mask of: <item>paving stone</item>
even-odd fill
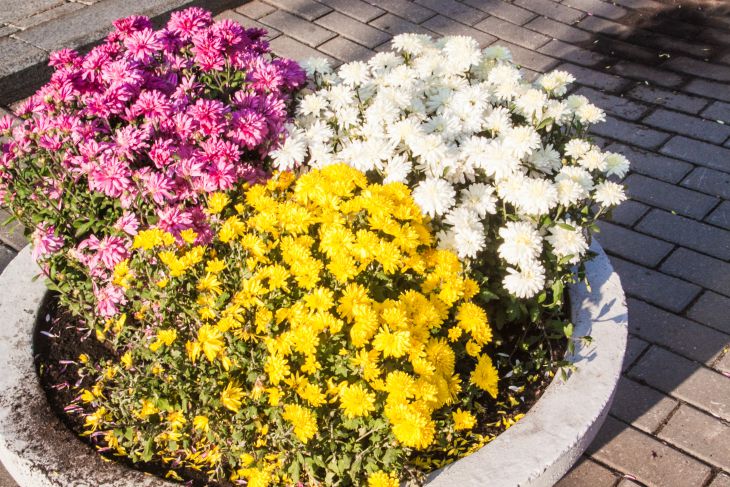
[[[419,4],[439,13],[439,14],[468,25],[474,25],[487,16],[485,12],[471,7],[455,0],[415,0],[415,3]]]
[[[621,377],[618,384],[615,397],[611,407],[610,414],[635,427],[650,434],[657,430],[662,423],[675,408],[679,402],[662,393],[625,377]]]
[[[546,17],[537,17],[524,26],[528,28],[556,39],[571,43],[578,43],[590,41],[592,35],[582,30],[553,20]]]
[[[488,17],[475,25],[476,28],[495,36],[499,38],[530,49],[536,49],[550,41],[550,38],[536,32],[500,19],[496,17]]]
[[[653,152],[643,151],[621,144],[611,144],[605,150],[619,153],[627,157],[631,163],[631,171],[643,174],[672,183],[677,183],[691,171],[693,166],[686,162],[657,154]]]
[[[612,58],[635,62],[646,65],[651,65],[655,63],[658,54],[654,48],[640,43],[633,42],[626,42],[620,39],[601,35],[590,48]]]
[[[281,35],[280,31],[268,25],[264,25],[258,21],[240,14],[232,10],[227,10],[214,17],[215,20],[228,19],[235,21],[247,28],[259,28],[267,31],[267,36],[270,41]]]
[[[642,485],[624,476],[616,487],[643,487]]]
[[[154,17],[170,10],[187,4],[189,0],[146,0],[143,5],[125,0],[107,0],[79,10],[72,15],[58,18],[30,28],[14,35],[19,39],[49,52],[64,48],[77,48],[98,41],[112,29],[112,22],[118,18],[135,14]]]
[[[730,347],[726,347],[726,352],[723,357],[714,364],[713,364],[712,368],[722,373],[726,376],[730,376]]]
[[[584,487],[588,485],[592,487],[613,487],[617,477],[611,471],[586,457],[581,457],[576,464],[554,487]]]
[[[617,207],[613,209],[610,215],[610,220],[615,223],[630,227],[638,221],[649,209],[649,207],[641,203],[631,200],[626,200]]]
[[[357,61],[363,61],[368,59],[373,56],[375,52],[349,40],[342,37],[338,36],[319,46],[318,50],[323,52],[344,62]]]
[[[667,108],[688,112],[694,114],[698,113],[702,108],[706,106],[708,101],[703,98],[692,96],[641,84],[631,89],[626,95],[646,102],[663,106]]]
[[[611,71],[618,75],[644,82],[645,81],[661,86],[668,87],[675,87],[679,85],[683,82],[683,78],[677,74],[671,72],[658,69],[652,67],[626,61],[620,61],[612,66]]]
[[[627,187],[627,192],[631,198],[655,207],[666,209],[687,216],[700,219],[710,211],[716,204],[718,200],[711,196],[674,185],[638,174],[631,174],[624,182]]]
[[[14,38],[0,38],[0,103],[9,104],[14,101],[25,98],[33,93],[40,84],[48,79],[51,71],[46,62],[47,56],[44,51]]]
[[[730,202],[724,200],[718,207],[714,209],[712,213],[705,218],[705,221],[714,225],[719,226],[726,229],[730,229]]]
[[[2,5],[2,9],[0,12],[0,22],[11,22],[31,16],[36,13],[44,11],[63,4],[65,0],[3,0]]]
[[[686,308],[700,292],[701,288],[695,285],[662,273],[637,265],[614,256],[610,259],[614,268],[620,277],[625,292],[629,295],[637,297],[650,303],[655,304],[671,311],[679,312]]]
[[[636,337],[635,335],[629,334],[627,342],[627,348],[624,357],[622,372],[628,371],[642,353],[649,347],[649,343],[640,338]]]
[[[18,31],[19,30],[18,28],[11,25],[6,25],[4,26],[0,26],[0,37],[5,37],[10,35]]]
[[[26,29],[35,25],[37,25],[71,13],[85,7],[83,4],[73,3],[65,3],[44,11],[43,11],[29,17],[27,17],[17,21],[13,21],[13,25],[21,29]]]
[[[332,8],[312,0],[267,0],[267,2],[280,8],[300,16],[310,21],[314,20],[332,11]]]
[[[629,376],[647,384],[725,420],[730,416],[730,378],[709,369],[660,347],[652,347],[629,372]]]
[[[665,154],[692,162],[698,165],[726,171],[730,171],[730,150],[722,147],[682,136],[675,136],[661,148],[661,152]]]
[[[555,38],[537,50],[543,53],[557,58],[566,61],[589,67],[593,67],[597,65],[605,65],[607,62],[607,58],[594,52],[556,39]]]
[[[320,2],[325,4],[362,22],[366,23],[385,13],[384,10],[364,2],[361,0],[319,0]]]
[[[693,79],[681,89],[690,93],[730,102],[730,90],[727,90],[727,83],[720,83],[702,79]]]
[[[598,106],[608,113],[630,120],[635,121],[639,119],[648,111],[648,107],[642,104],[637,103],[629,99],[620,96],[616,96],[601,92],[591,88],[583,87],[574,92],[576,94],[586,96],[594,104]]]
[[[639,124],[624,121],[611,116],[606,116],[606,120],[591,127],[591,132],[596,134],[614,139],[631,145],[635,145],[647,149],[652,149],[658,147],[671,136],[667,133],[658,131]]]
[[[587,16],[574,25],[580,28],[594,33],[615,36],[617,36],[630,33],[632,30],[629,26],[599,17],[593,16]]]
[[[668,259],[661,265],[661,270],[673,275],[680,277],[726,296],[730,296],[730,263],[724,262],[720,260],[680,247],[672,253]]]
[[[694,189],[726,199],[730,199],[730,173],[719,171],[703,167],[697,167],[683,180],[681,184],[686,187]]]
[[[713,417],[686,405],[681,405],[665,426],[659,433],[659,437],[705,461],[714,466],[730,471],[730,427],[724,424]]]
[[[583,11],[592,16],[598,16],[616,20],[621,18],[628,14],[627,10],[621,7],[599,0],[563,0],[563,5],[575,8]]]
[[[516,0],[514,3],[538,14],[568,24],[576,22],[585,16],[584,12],[547,0]]]
[[[436,14],[433,10],[429,9],[407,0],[366,0],[371,4],[381,7],[389,12],[412,22],[419,24]]]
[[[669,59],[663,63],[663,67],[678,71],[694,76],[712,79],[718,81],[726,82],[730,81],[730,67],[703,61],[683,56],[678,56]]]
[[[730,334],[730,298],[725,297],[710,291],[705,291],[700,297],[692,306],[687,313],[688,317],[706,325]]]
[[[603,247],[608,252],[649,267],[654,267],[667,255],[672,251],[674,245],[605,221],[602,221],[597,224],[601,230],[597,237]]]
[[[702,116],[709,119],[714,120],[720,120],[724,122],[730,123],[730,103],[727,103],[718,101],[713,103],[702,112]]]
[[[730,342],[730,335],[726,334],[679,316],[660,309],[647,303],[629,297],[628,304],[630,319],[629,323],[630,331],[640,337],[655,344],[661,345],[681,355],[709,366],[721,356],[724,349]]]
[[[379,17],[369,24],[373,26],[393,36],[394,36],[404,33],[412,33],[433,35],[433,33],[419,25],[413,23],[398,16],[388,13]]]
[[[497,40],[496,37],[490,35],[482,31],[473,28],[439,14],[430,18],[420,25],[443,36],[454,35],[462,35],[474,37],[483,49]]]
[[[518,25],[522,25],[534,18],[536,14],[528,9],[521,8],[510,3],[507,3],[501,0],[463,0],[463,3],[485,12],[496,17],[503,19]]]
[[[589,450],[594,458],[616,469],[630,474],[649,487],[696,487],[703,484],[711,472],[709,467],[665,445],[644,433],[632,428],[612,417],[608,417]]]
[[[537,72],[542,73],[552,70],[559,62],[555,59],[533,50],[530,50],[502,40],[500,40],[497,44],[507,47],[510,51],[512,53],[513,61],[517,64]]]
[[[334,59],[290,37],[284,35],[283,34],[270,42],[271,48],[273,52],[280,56],[292,59],[298,61],[303,61],[309,58],[328,58],[334,62]]]
[[[275,8],[258,0],[253,0],[235,9],[237,12],[242,14],[247,17],[254,19],[258,19],[274,11]]]
[[[726,474],[727,473],[720,472],[713,481],[708,487],[730,487],[730,475]]]
[[[23,226],[16,221],[7,225],[2,226],[2,223],[6,222],[11,216],[5,209],[0,209],[0,239],[3,243],[16,251],[19,251],[27,245],[28,241],[25,237],[23,231]]]
[[[266,25],[285,33],[289,36],[312,47],[315,47],[338,35],[333,32],[282,10],[277,10],[259,20]]]
[[[691,116],[678,112],[662,109],[658,109],[643,120],[645,124],[666,130],[675,132],[714,143],[723,143],[730,135],[730,127],[700,118]]]
[[[630,8],[635,9],[643,9],[662,10],[666,8],[664,4],[653,0],[613,0],[613,3]]]
[[[707,224],[665,211],[654,209],[642,218],[641,222],[636,226],[636,230],[710,255],[725,260],[730,259],[730,232]]]
[[[624,89],[630,82],[627,80],[612,74],[587,68],[573,64],[564,63],[559,65],[556,69],[563,70],[570,73],[576,78],[576,82],[582,85],[589,86],[599,89],[614,92],[618,92]]]
[[[316,23],[326,28],[333,30],[343,36],[361,44],[366,47],[373,48],[389,40],[390,36],[384,32],[367,25],[351,18],[338,12],[333,12],[315,21]]]

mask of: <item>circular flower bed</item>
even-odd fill
[[[621,187],[608,178],[625,175],[629,163],[621,155],[601,152],[586,136],[587,125],[603,120],[603,112],[581,96],[566,96],[571,75],[553,72],[528,85],[503,48],[479,49],[473,38],[449,37],[437,41],[411,33],[394,38],[394,50],[332,70],[321,60],[304,66],[314,89],[299,93],[307,78],[296,63],[271,56],[261,30],[245,29],[230,21],[213,22],[208,11],[190,9],[174,14],[165,28],[155,32],[145,17],[118,20],[106,42],[83,57],[67,49],[51,56],[56,70],[51,81],[19,109],[20,122],[4,117],[0,185],[7,205],[32,234],[35,254],[73,325],[64,329],[87,331],[70,341],[98,340],[98,353],[68,357],[61,362],[72,395],[57,406],[83,422],[83,436],[100,450],[142,466],[151,464],[166,477],[256,486],[342,484],[393,487],[474,452],[519,420],[559,368],[570,369],[562,351],[574,349],[573,324],[565,312],[564,288],[584,277],[590,234],[600,216],[625,198]]]

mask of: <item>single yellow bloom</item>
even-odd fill
[[[490,394],[494,398],[496,398],[498,393],[498,373],[492,362],[491,358],[485,354],[479,356],[477,365],[470,378],[472,383]]]
[[[344,415],[348,418],[354,418],[364,416],[368,416],[371,412],[375,410],[375,394],[366,390],[362,385],[358,384],[344,386],[340,392],[340,408],[344,411]]]
[[[128,351],[124,354],[123,354],[120,360],[124,366],[127,370],[131,369],[133,361],[131,352],[129,351]]]
[[[199,235],[191,228],[184,230],[180,232],[180,236],[183,240],[184,241],[189,244],[193,244]]]
[[[400,482],[399,481],[398,475],[394,472],[387,473],[383,471],[379,471],[372,474],[368,477],[368,487],[399,487]]]
[[[285,406],[282,418],[288,422],[293,426],[294,435],[303,443],[306,443],[317,434],[318,430],[317,419],[314,412],[302,406],[289,404]]]
[[[245,394],[242,388],[236,386],[231,381],[227,386],[222,392],[220,398],[223,406],[235,413],[239,411],[242,404],[242,399]]]
[[[208,201],[208,209],[209,213],[214,214],[218,214],[230,203],[230,199],[227,194],[220,192],[215,192],[210,195]]]
[[[196,415],[193,420],[193,427],[200,431],[207,432],[209,429],[209,420],[206,416],[200,415]]]
[[[454,422],[454,428],[457,430],[464,430],[471,429],[475,426],[476,422],[476,417],[472,413],[468,411],[464,411],[460,408],[453,412],[452,413],[452,418]]]

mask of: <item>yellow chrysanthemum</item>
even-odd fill
[[[460,408],[453,412],[452,413],[452,417],[454,424],[454,428],[457,430],[466,430],[471,429],[475,426],[476,422],[476,417],[472,413],[468,411],[464,411]]]
[[[285,406],[282,418],[291,424],[295,435],[301,442],[305,444],[317,434],[318,430],[316,415],[310,410],[304,407],[297,405],[291,404]]]
[[[394,472],[387,473],[383,471],[379,471],[372,474],[368,477],[368,487],[399,487],[399,480],[398,475]]]
[[[362,385],[358,384],[344,386],[340,392],[340,408],[344,411],[344,415],[349,418],[354,418],[364,416],[368,416],[371,412],[375,410],[375,394],[366,390]]]
[[[245,394],[242,388],[239,387],[232,382],[229,382],[226,388],[221,392],[220,399],[223,406],[235,413],[239,411],[241,407],[243,398]]]
[[[226,206],[230,203],[230,199],[227,194],[220,192],[215,192],[210,195],[208,199],[208,209],[209,213],[213,214],[217,214],[221,213]]]
[[[478,357],[478,362],[474,370],[471,375],[471,382],[483,390],[487,392],[494,398],[496,398],[498,393],[498,373],[489,356],[483,354]]]

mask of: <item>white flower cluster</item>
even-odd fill
[[[504,264],[502,285],[517,298],[533,297],[546,286],[545,251],[570,263],[578,262],[587,250],[586,232],[573,216],[594,204],[607,208],[625,199],[622,187],[606,178],[625,175],[630,164],[622,155],[603,152],[581,136],[588,125],[604,120],[604,112],[582,96],[565,96],[573,77],[568,73],[557,71],[543,75],[533,84],[525,82],[506,48],[495,46],[482,50],[474,39],[467,37],[447,37],[435,41],[425,35],[403,34],[393,39],[394,51],[378,53],[367,62],[346,63],[334,73],[324,60],[312,60],[305,65],[317,88],[300,97],[297,116],[284,149],[275,155],[275,166],[289,168],[303,156],[311,168],[342,161],[386,182],[402,182],[412,187],[414,200],[433,220],[441,247],[454,250],[461,258],[476,259],[487,246],[494,246]],[[489,241],[489,228],[497,228],[494,241]]]

